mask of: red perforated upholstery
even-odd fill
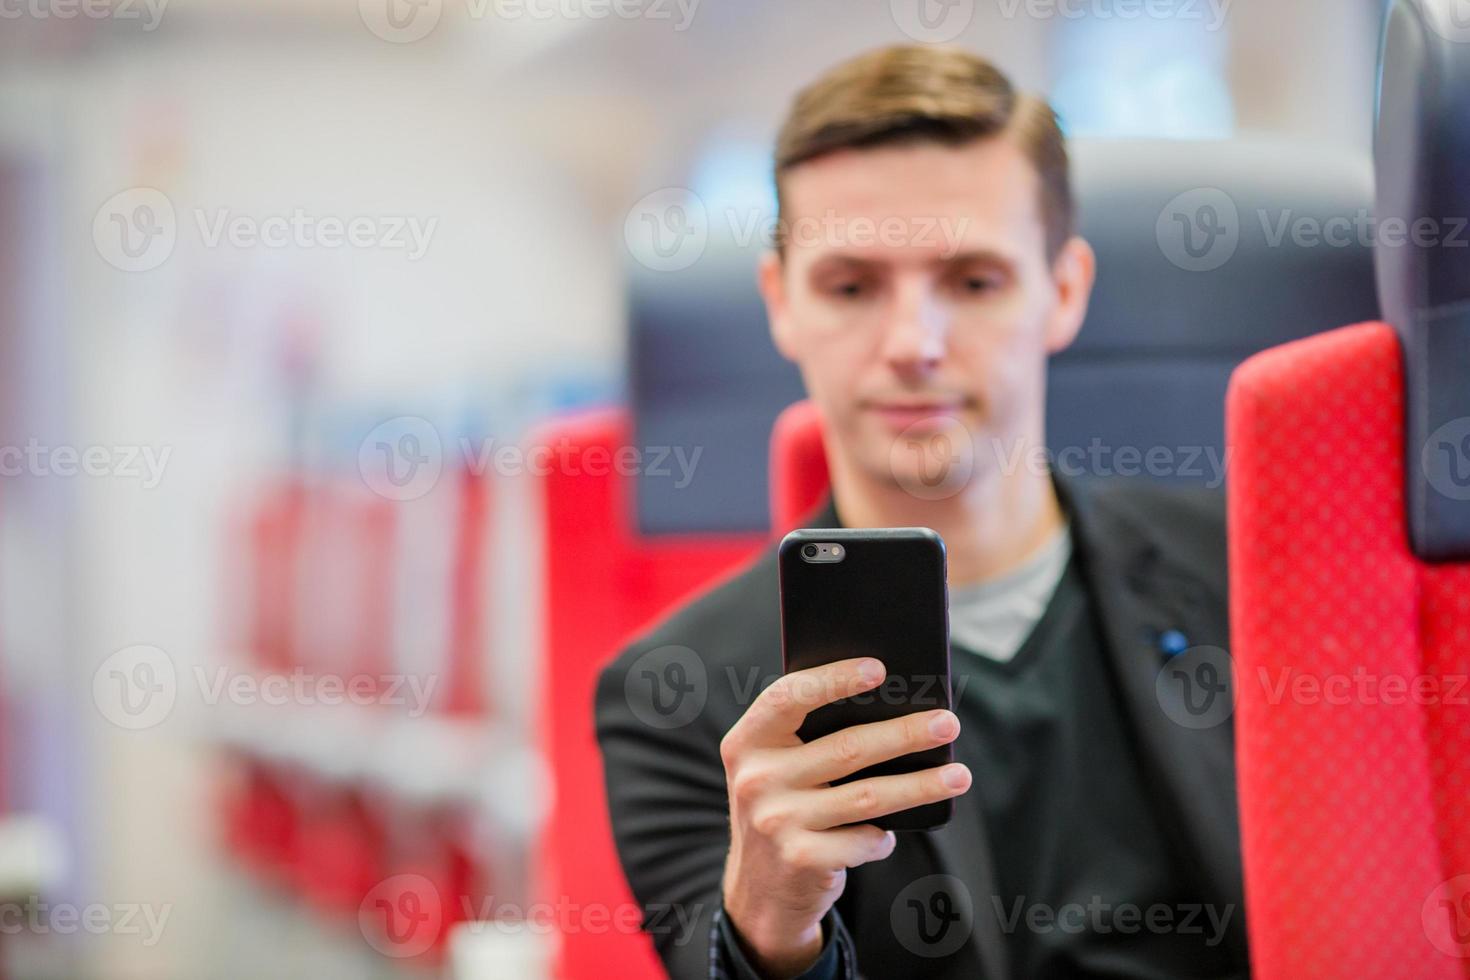
[[[1253,974],[1259,978],[1363,977],[1423,980],[1470,977],[1470,877],[1449,881],[1470,870],[1470,714],[1461,680],[1470,670],[1470,565],[1425,566],[1409,550],[1404,514],[1402,374],[1398,341],[1390,326],[1372,323],[1337,330],[1260,353],[1236,370],[1228,400],[1230,570],[1239,792]]]
[[[549,448],[553,469],[541,482],[545,512],[546,651],[543,681],[542,738],[551,768],[553,808],[541,846],[539,887],[544,901],[564,903],[555,907],[600,915],[603,922],[625,923],[632,903],[613,845],[604,794],[602,769],[593,731],[593,702],[597,672],[636,632],[750,558],[768,539],[763,535],[642,538],[634,527],[630,480],[608,464],[617,450],[630,444],[631,425],[625,412],[611,410],[589,414],[545,428],[534,441]],[[657,977],[663,974],[647,936],[614,928],[566,930],[562,936],[557,976],[578,980]]]

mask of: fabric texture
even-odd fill
[[[1410,553],[1405,523],[1402,366],[1395,332],[1385,324],[1369,323],[1337,330],[1261,353],[1238,369],[1228,402],[1229,442],[1235,458],[1229,485],[1230,564],[1241,822],[1254,972],[1261,978],[1360,977],[1448,980],[1470,977],[1470,713],[1462,680],[1470,671],[1470,565],[1424,565]]]

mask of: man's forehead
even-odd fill
[[[927,143],[840,150],[792,168],[782,179],[783,220],[788,241],[796,249],[822,245],[822,251],[862,252],[864,244],[892,247],[941,242],[946,251],[1014,252],[1044,238],[1038,174],[1017,145],[998,136],[954,147]]]

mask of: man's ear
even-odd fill
[[[782,257],[773,249],[768,249],[760,257],[757,272],[757,286],[765,305],[772,339],[779,352],[788,360],[795,361],[795,340],[784,279],[784,265]]]
[[[1055,354],[1067,348],[1074,340],[1085,318],[1096,273],[1096,256],[1089,243],[1079,236],[1073,236],[1062,247],[1052,265],[1052,273],[1057,291],[1057,304],[1048,323],[1046,342],[1048,353]]]

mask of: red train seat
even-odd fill
[[[763,534],[644,537],[634,527],[630,477],[619,474],[614,453],[631,445],[632,425],[624,410],[591,412],[545,426],[531,441],[551,464],[540,480],[544,511],[545,659],[543,663],[540,730],[552,782],[552,806],[539,851],[539,894],[558,908],[597,909],[605,921],[623,922],[636,906],[625,882],[613,844],[604,795],[601,762],[594,736],[592,706],[598,670],[639,630],[751,558],[769,539]],[[657,977],[663,973],[646,934],[609,929],[568,928],[561,934],[556,975],[576,980]]]
[[[1260,978],[1365,977],[1428,980],[1470,977],[1470,615],[1470,349],[1470,262],[1445,236],[1454,217],[1470,214],[1470,187],[1462,177],[1470,130],[1463,109],[1470,97],[1470,51],[1455,38],[1453,0],[1394,0],[1385,25],[1377,130],[1376,272],[1383,319],[1318,335],[1259,354],[1237,369],[1227,401],[1228,437],[1234,456],[1228,489],[1235,715],[1243,855],[1253,975]],[[1426,220],[1439,238],[1408,237]],[[1390,242],[1393,221],[1406,233]]]

